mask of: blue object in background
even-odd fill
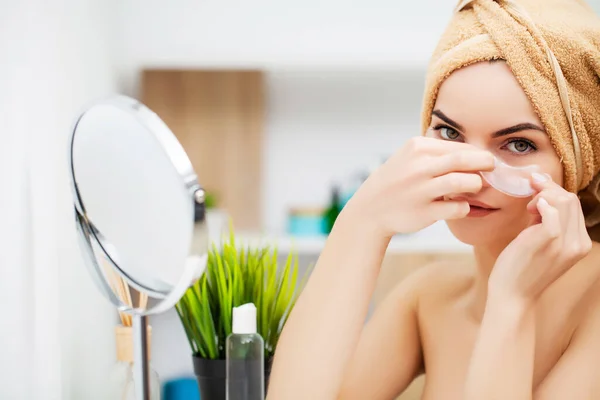
[[[171,380],[166,382],[163,386],[163,394],[162,398],[165,400],[199,400],[200,396],[197,379],[193,378],[181,378],[179,379]]]
[[[288,233],[293,236],[302,237],[307,237],[320,236],[326,234],[326,221],[323,214],[324,210],[320,209],[295,209],[290,212],[288,219]]]

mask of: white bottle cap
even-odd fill
[[[237,334],[252,334],[257,333],[257,311],[255,305],[252,303],[248,303],[241,306],[233,308],[232,323],[232,333]]]

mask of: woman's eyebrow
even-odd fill
[[[545,129],[535,124],[531,123],[521,123],[516,125],[501,129],[491,134],[492,138],[496,138],[504,136],[518,132],[526,130],[536,130],[545,133]],[[456,122],[446,115],[440,110],[435,110],[431,113],[458,130],[464,131],[463,126]]]
[[[431,113],[448,124],[461,131],[465,130],[464,129],[461,125],[451,119],[447,116],[440,110],[435,110]]]
[[[541,127],[537,125],[530,123],[522,123],[506,128],[500,130],[493,133],[491,137],[496,138],[503,136],[526,130],[535,130],[540,131],[545,133],[545,130]]]

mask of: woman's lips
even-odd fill
[[[487,204],[480,201],[475,200],[462,197],[458,197],[453,199],[459,201],[466,201],[470,207],[470,211],[467,216],[470,217],[483,217],[495,212],[499,210],[498,208],[495,208]]]
[[[470,217],[483,217],[495,212],[499,210],[497,209],[485,208],[473,205],[470,205],[470,210],[467,216]]]

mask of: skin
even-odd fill
[[[405,145],[365,182],[340,215],[307,285],[285,327],[276,351],[267,399],[394,399],[422,372],[427,376],[423,399],[600,399],[600,245],[592,243],[586,231],[578,198],[562,189],[562,166],[529,101],[504,62],[480,63],[456,71],[441,85],[427,138],[416,138]],[[437,220],[446,220],[454,236],[474,247],[476,268],[444,263],[424,267],[398,284],[365,326],[364,320],[386,248],[393,234],[418,231]],[[489,186],[476,171],[493,169],[493,155],[512,165],[538,164],[546,175],[531,176],[535,194],[527,199],[510,197]],[[496,211],[482,217],[469,216],[472,201],[484,202]]]

